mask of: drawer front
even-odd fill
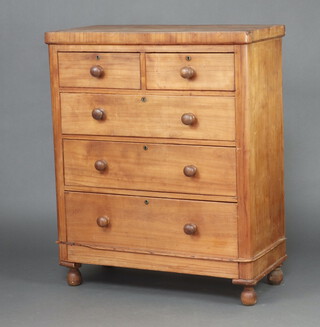
[[[87,243],[93,245],[100,245],[119,250],[128,248],[132,251],[150,251],[182,254],[186,256],[205,255],[210,256],[237,257],[237,217],[235,204],[216,203],[212,202],[164,199],[111,195],[76,193],[66,193],[67,238],[69,242]],[[191,234],[186,234],[184,229],[190,232],[190,225],[194,226]]]
[[[205,97],[163,96],[149,95],[145,97],[134,95],[83,94],[61,93],[61,102],[62,132],[66,134],[76,134],[122,136],[158,137],[173,138],[227,140],[235,140],[235,101],[233,97]]]
[[[204,146],[195,146],[117,142],[64,140],[64,149],[65,181],[66,185],[118,188],[170,192],[235,196],[236,192],[235,161],[235,149],[231,148]],[[184,170],[186,174],[195,176],[185,176]]]
[[[229,53],[201,54],[192,54],[183,53],[179,54],[146,54],[146,73],[147,89],[194,90],[219,90],[232,91],[235,89],[234,82],[234,54]],[[186,60],[190,58],[192,60]]]
[[[136,53],[86,53],[62,52],[58,54],[59,66],[59,79],[61,87],[82,87],[105,88],[117,88],[140,89],[140,55]]]

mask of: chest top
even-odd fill
[[[284,36],[285,32],[285,25],[98,25],[48,32],[45,35],[45,42],[49,44],[124,44],[154,44],[163,45],[178,44],[182,45],[189,44],[201,45],[220,44],[245,44],[278,37]]]

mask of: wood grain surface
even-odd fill
[[[148,144],[116,142],[65,140],[64,147],[65,185],[71,185],[119,188],[144,190],[163,191],[189,193],[210,194],[234,196],[236,192],[235,161],[235,152],[234,148],[153,144]],[[195,177],[186,177],[183,172],[184,167],[188,165],[194,165],[199,169]],[[105,160],[108,164],[106,171],[101,173],[94,168],[96,160]]]
[[[61,93],[61,102],[62,134],[77,134],[119,136],[150,137],[171,138],[226,140],[233,141],[235,137],[235,99],[230,97],[195,97],[151,95],[127,95],[87,94]],[[184,113],[194,113],[197,122],[189,126],[183,125],[181,118]],[[92,111],[96,108],[101,108],[105,113],[105,119],[98,121],[92,118]]]
[[[57,218],[58,236],[58,240],[64,242],[67,238],[65,224],[64,190],[63,155],[61,131],[60,106],[58,71],[58,62],[57,49],[55,45],[50,45],[49,48],[50,76],[51,96],[52,110],[52,121],[54,145],[55,174],[56,190]],[[60,244],[59,247],[59,256],[60,260],[67,260],[67,249],[66,245]]]
[[[86,88],[93,87],[118,89],[116,88],[140,89],[140,65],[139,54],[135,53],[95,53],[73,52],[59,52],[58,56],[59,60],[59,79],[61,87],[82,87]],[[93,77],[90,73],[90,69],[97,65],[103,68],[104,72],[103,76],[99,78]]]
[[[280,266],[286,258],[286,245],[284,219],[283,138],[281,38],[285,31],[283,25],[253,25],[155,26],[142,25],[138,26],[94,26],[46,33],[46,41],[49,45],[56,172],[60,261],[77,270],[80,263],[109,265],[231,278],[235,284],[245,285],[243,304],[255,304],[256,298],[253,286],[266,275]]]
[[[153,53],[151,54],[146,54],[146,85],[147,89],[174,90],[221,90],[230,91],[234,90],[234,54],[225,53],[221,54],[216,53],[214,54],[183,53],[173,54]],[[191,67],[195,72],[194,77],[188,79],[181,77],[180,70],[184,67]],[[191,57],[190,61],[185,59]]]
[[[235,204],[231,204],[197,201],[174,200],[144,197],[108,195],[82,193],[66,193],[66,209],[68,242],[99,244],[120,250],[127,249],[137,252],[145,250],[159,253],[166,252],[172,254],[182,254],[188,257],[194,257],[200,255],[235,258],[238,250],[237,233],[237,213]],[[186,235],[183,230],[185,224],[194,224],[198,227],[195,235]],[[108,227],[99,227],[96,219],[100,217],[107,217],[109,221]]]
[[[285,34],[285,29],[284,25],[97,25],[50,32],[45,33],[45,42],[59,44],[156,44],[160,45],[177,44],[181,45],[198,44],[242,44],[260,41],[266,39],[280,37]]]
[[[239,50],[240,57],[239,68],[239,79],[240,91],[237,103],[237,112],[243,113],[237,124],[237,165],[239,208],[239,256],[245,258],[250,258],[277,241],[284,238],[285,231],[284,226],[284,193],[283,170],[283,139],[282,82],[281,40],[275,39],[243,46]],[[249,279],[258,278],[250,265],[240,264],[240,278]],[[285,248],[284,242],[284,250],[273,256],[274,261],[284,258]],[[262,264],[269,257],[261,258]]]
[[[140,190],[119,189],[103,187],[96,187],[65,185],[64,188],[66,191],[85,192],[107,194],[121,195],[144,196],[156,197],[160,198],[175,199],[193,200],[206,201],[223,202],[230,203],[237,203],[237,196],[210,195],[195,193],[186,193],[164,192]],[[198,190],[193,190],[196,192]]]
[[[70,261],[77,262],[84,262],[88,264],[92,264],[101,265],[121,267],[142,269],[181,273],[219,277],[230,278],[238,278],[238,263],[232,262],[226,262],[188,258],[172,257],[168,256],[134,253],[120,252],[104,250],[100,250],[81,246],[68,246],[68,257]]]

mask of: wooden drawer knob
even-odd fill
[[[108,217],[98,217],[96,221],[98,226],[104,228],[104,227],[108,227],[108,226],[110,222],[110,218]]]
[[[101,66],[97,65],[98,66],[92,66],[90,70],[90,74],[94,77],[99,78],[103,76],[104,72],[103,68]]]
[[[183,171],[185,175],[185,176],[190,177],[196,176],[195,175],[197,171],[197,168],[196,167],[192,165],[187,165],[189,166],[185,166],[183,170]]]
[[[106,116],[105,111],[103,109],[99,108],[96,108],[92,110],[92,117],[96,120],[104,120]]]
[[[196,121],[196,116],[194,114],[190,113],[186,113],[182,115],[181,118],[182,123],[186,125],[191,125],[195,123]]]
[[[98,160],[94,163],[96,164],[94,165],[96,170],[101,171],[105,171],[107,168],[107,162],[104,160]]]
[[[188,66],[187,68],[187,66],[182,68],[181,67],[180,73],[181,77],[185,78],[186,79],[191,79],[195,74],[195,72],[193,68]]]
[[[196,224],[192,224],[188,223],[189,224],[185,224],[183,229],[185,234],[190,235],[192,235],[196,234],[197,230],[197,226]]]

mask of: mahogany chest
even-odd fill
[[[283,25],[213,25],[209,26],[93,26],[45,33],[45,42],[49,44],[58,216],[58,237],[60,264],[69,268],[67,279],[70,285],[79,285],[82,280],[79,269],[82,263],[155,270],[229,278],[233,283],[245,286],[240,298],[243,304],[252,306],[256,301],[255,285],[267,274],[270,284],[279,284],[283,277],[280,267],[286,256],[284,218],[282,78],[281,42],[285,32]]]

